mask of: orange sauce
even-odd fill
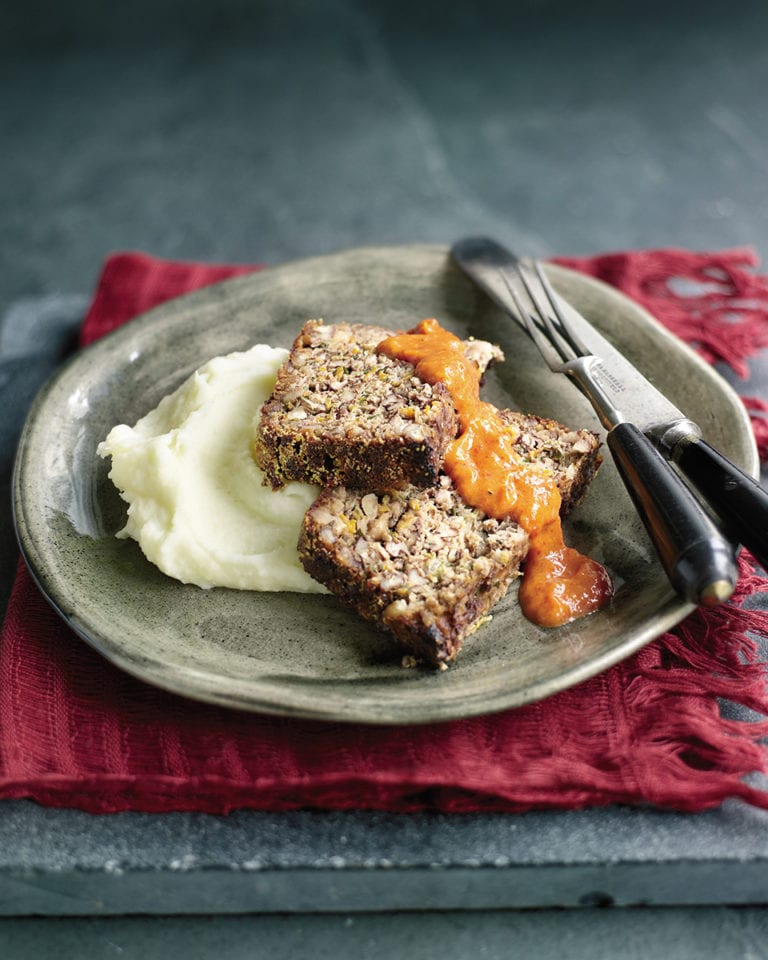
[[[460,433],[447,449],[443,467],[465,502],[496,519],[512,518],[528,533],[530,544],[519,594],[522,611],[531,621],[546,627],[558,626],[601,608],[610,598],[613,586],[605,569],[598,563],[564,544],[559,512],[562,498],[549,470],[524,461],[515,446],[516,431],[502,420],[496,407],[480,399],[480,369],[464,355],[463,342],[430,318],[419,323],[412,331],[387,338],[377,348],[382,354],[413,363],[417,377],[432,384],[442,382],[450,393],[459,415]]]

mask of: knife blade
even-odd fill
[[[756,481],[703,439],[701,429],[652,384],[640,371],[567,301],[557,294],[558,302],[570,327],[587,350],[597,359],[589,368],[600,390],[607,396],[615,412],[608,418],[601,416],[604,426],[610,431],[620,423],[631,424],[647,437],[665,460],[673,462],[681,473],[696,489],[723,524],[728,536],[747,547],[764,567],[768,567],[768,495]],[[451,249],[452,258],[492,300],[525,329],[525,323],[518,314],[508,285],[517,283],[514,270],[519,258],[494,241],[481,237],[459,240]]]

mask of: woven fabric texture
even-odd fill
[[[41,803],[104,813],[128,810],[225,812],[242,807],[275,810],[299,808],[517,812],[537,808],[563,809],[612,804],[648,804],[685,811],[709,809],[731,796],[768,808],[768,795],[757,783],[765,770],[768,700],[759,641],[768,635],[768,614],[759,607],[768,582],[746,553],[741,555],[741,578],[733,601],[712,611],[699,610],[631,658],[587,682],[535,704],[484,717],[399,728],[306,721],[241,713],[195,703],[148,686],[118,671],[69,631],[42,597],[21,562],[0,638],[0,798],[30,797]],[[749,358],[768,343],[768,280],[757,272],[754,254],[747,249],[712,253],[660,250],[558,260],[621,289],[712,362],[720,360],[744,375]],[[253,268],[171,262],[125,252],[108,258],[82,329],[83,346],[165,300]],[[765,399],[746,397],[763,455],[768,454]],[[729,720],[720,708],[722,698],[753,710],[754,720]]]

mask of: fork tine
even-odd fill
[[[516,264],[517,272],[538,315],[540,328],[548,340],[557,351],[563,364],[575,358],[570,342],[563,337],[553,322],[550,313],[549,304],[542,305],[540,297],[534,290],[529,276],[530,268],[521,263]],[[548,297],[546,288],[544,288],[544,294]]]
[[[527,331],[547,364],[553,370],[559,370],[563,361],[562,355],[548,338],[545,331],[541,329],[540,323],[524,306],[518,294],[505,273],[503,278],[511,296],[518,314],[523,322]]]
[[[578,339],[570,327],[561,309],[555,293],[538,260],[533,260],[533,266],[537,277],[554,312],[558,322],[560,335],[564,338],[577,356],[587,356],[589,352]]]

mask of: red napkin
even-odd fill
[[[48,805],[76,807],[94,812],[195,810],[220,814],[239,807],[280,810],[302,807],[404,811],[520,811],[536,808],[571,808],[619,803],[649,804],[693,812],[717,805],[730,796],[768,808],[768,794],[747,782],[766,769],[766,753],[758,738],[768,733],[768,722],[725,719],[719,710],[719,697],[740,703],[762,717],[768,713],[764,671],[755,638],[768,635],[768,614],[743,601],[768,586],[768,582],[742,554],[740,584],[732,603],[708,612],[700,610],[627,661],[586,682],[539,703],[485,717],[399,728],[294,720],[241,713],[195,703],[145,685],[115,669],[70,632],[39,593],[21,564],[0,638],[0,798],[29,797]],[[724,360],[743,373],[747,358],[768,342],[768,279],[755,274],[756,259],[748,249],[708,255],[662,250],[559,261],[616,285],[713,360]],[[248,269],[166,262],[134,253],[109,258],[81,334],[84,344],[167,298]],[[763,439],[762,401],[751,401]]]

